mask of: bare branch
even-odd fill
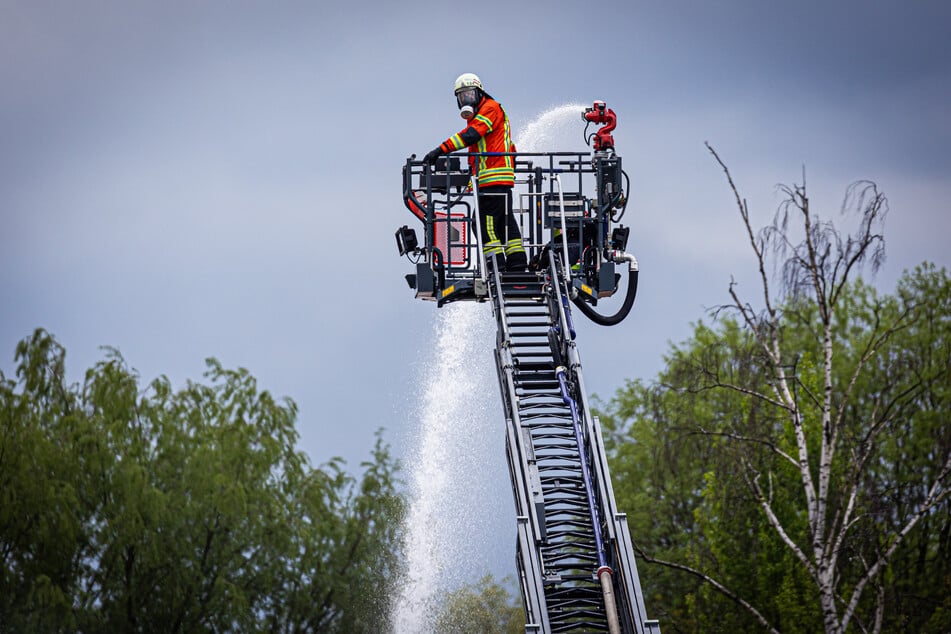
[[[830,560],[830,566],[835,567],[840,552],[845,539],[850,529],[859,519],[852,519],[852,515],[858,495],[858,487],[856,482],[852,482],[849,488],[849,497],[845,509],[837,514],[832,523],[833,528],[832,533],[835,537],[827,542],[827,549],[824,554]],[[856,474],[862,472],[858,469],[855,469]],[[836,531],[841,522],[841,527]]]
[[[843,614],[841,628],[845,631],[865,588],[889,562],[897,549],[915,526],[928,512],[951,494],[951,489],[945,488],[945,481],[951,473],[951,454],[946,459],[941,471],[935,479],[930,488],[927,497],[917,511],[913,513],[906,524],[897,534],[894,540],[856,584],[847,607]]]
[[[803,382],[796,377],[795,380],[799,390],[805,393],[811,403],[817,408],[821,408],[821,402],[818,396]]]
[[[773,634],[780,634],[757,609],[712,577],[690,566],[651,557],[640,548],[637,543],[633,543],[635,551],[648,563],[655,564],[686,572],[700,579],[745,609],[765,628]]]
[[[869,181],[857,181],[848,188],[842,207],[842,215],[849,214],[849,202],[853,200],[852,209],[862,215],[861,226],[857,237],[849,236],[844,249],[839,244],[839,254],[831,279],[833,287],[829,299],[834,304],[851,274],[852,269],[864,262],[869,255],[874,273],[884,260],[884,237],[879,233],[874,232],[873,225],[883,222],[887,207],[887,199],[877,190],[877,186]],[[871,194],[871,200],[866,199]]]
[[[759,475],[758,473],[752,478],[746,478],[747,482],[771,525],[789,549],[793,552],[813,578],[818,578],[817,571],[812,561],[808,558],[803,550],[791,538],[776,515],[761,488],[759,484]],[[750,468],[750,471],[756,472]]]
[[[701,373],[710,379],[711,383],[704,386],[696,391],[703,391],[711,389],[722,388],[730,390],[762,401],[788,412],[791,412],[793,408],[790,405],[756,390],[731,383],[724,382],[720,379],[719,374],[712,371],[707,367],[701,365],[697,367]]]
[[[710,144],[705,142],[706,146],[723,170],[733,193],[751,245],[756,255],[763,288],[765,305],[771,317],[775,319],[775,314],[769,294],[769,288],[764,259],[764,245],[758,244],[750,222],[748,208],[745,201],[741,198],[728,168]]]
[[[767,357],[773,365],[779,365],[781,360],[776,354],[776,350],[770,344],[775,334],[773,326],[767,321],[767,324],[770,330],[770,337],[764,337],[760,323],[756,321],[751,311],[741,311],[747,325],[751,330]],[[735,306],[739,308],[742,304],[740,299],[731,282],[729,292],[734,301]]]
[[[841,398],[843,404],[849,401],[859,377],[866,364],[894,334],[908,327],[909,323],[905,320],[914,312],[914,307],[907,307],[898,317],[893,324],[877,337],[873,335],[879,324],[878,316],[876,314],[876,321],[872,336],[868,340],[867,345],[853,371],[848,384]],[[847,408],[840,406],[836,422],[837,427],[841,426],[843,417]]]
[[[724,432],[718,432],[706,430],[702,427],[698,427],[698,433],[702,435],[722,437],[741,442],[763,445],[792,465],[798,467],[798,463],[795,458],[780,448],[772,441],[765,439]]]

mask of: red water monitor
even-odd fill
[[[614,150],[614,141],[611,132],[616,128],[616,116],[613,110],[607,108],[605,102],[601,101],[594,101],[593,106],[585,109],[583,116],[584,120],[593,123],[604,126],[595,133],[593,146],[595,151],[610,150]]]

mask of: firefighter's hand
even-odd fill
[[[443,153],[441,148],[437,147],[429,152],[424,156],[423,161],[429,164],[434,164],[438,156],[439,156]]]

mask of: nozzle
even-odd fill
[[[607,110],[605,101],[595,100],[592,107],[586,108],[582,116],[584,120],[596,123],[604,123],[605,121],[604,117]]]

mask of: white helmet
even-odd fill
[[[483,87],[482,84],[478,76],[472,73],[463,73],[455,80],[454,89],[454,93],[457,94],[464,89],[474,87],[482,91]]]
[[[464,73],[455,80],[454,91],[460,111],[460,116],[467,120],[472,118],[475,113],[475,109],[481,101],[483,96],[482,84],[478,76],[472,73]]]

